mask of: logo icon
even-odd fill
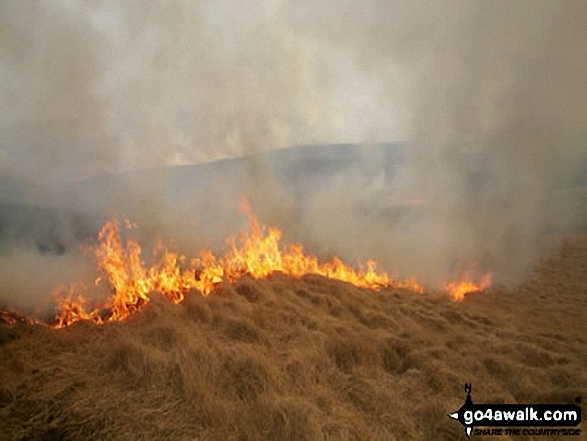
[[[448,414],[450,418],[457,420],[464,426],[466,435],[470,437],[475,427],[508,427],[504,430],[506,435],[580,435],[580,429],[574,429],[581,421],[582,414],[579,404],[580,398],[575,399],[575,404],[475,404],[471,398],[472,387],[471,383],[466,383],[464,389],[467,394],[464,404],[455,412]],[[475,429],[475,434],[485,434],[496,435],[501,434],[502,429],[485,430]],[[550,427],[547,429],[509,429],[515,427]],[[562,429],[549,429],[552,427],[559,427]]]
[[[449,417],[457,420],[464,426],[467,437],[470,437],[473,427],[472,425],[467,425],[467,424],[464,418],[465,412],[471,411],[474,407],[471,396],[472,387],[471,383],[466,383],[464,389],[467,394],[464,405],[460,409],[453,413],[448,415]]]

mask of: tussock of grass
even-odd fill
[[[191,292],[179,306],[157,298],[142,311],[122,322],[101,326],[81,322],[57,331],[21,325],[0,329],[0,439],[94,439],[305,440],[464,440],[461,426],[445,416],[463,404],[463,383],[472,381],[476,402],[570,402],[587,392],[585,299],[577,295],[577,288],[586,292],[587,281],[582,274],[569,273],[569,268],[584,269],[587,259],[583,247],[565,248],[565,256],[549,260],[525,285],[508,291],[500,287],[457,304],[440,297],[388,290],[373,292],[316,276],[294,279],[277,273],[264,282],[245,278],[234,285],[224,284],[207,298]]]

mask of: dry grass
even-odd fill
[[[498,286],[480,295],[470,295],[464,303],[453,303],[444,298],[390,290],[375,293],[317,276],[297,280],[277,274],[267,281],[243,280],[233,286],[225,285],[205,299],[193,292],[182,305],[171,305],[160,298],[127,321],[101,326],[83,322],[59,331],[28,327],[0,328],[0,439],[76,439],[273,440],[465,440],[461,425],[445,416],[463,403],[463,383],[472,382],[476,402],[547,402],[570,401],[587,394],[587,237],[580,237],[568,242],[556,256],[544,259],[535,274],[523,286],[507,289]]]

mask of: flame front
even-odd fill
[[[38,323],[35,319],[28,317],[13,308],[8,307],[0,310],[0,323],[4,323],[10,325],[14,325],[18,323],[24,323],[28,325],[33,325]]]
[[[461,276],[461,280],[456,282],[451,282],[447,283],[446,288],[446,292],[453,300],[458,301],[462,301],[466,294],[483,291],[490,286],[491,282],[491,274],[489,273],[484,275],[479,283],[475,283],[469,280],[466,273]]]
[[[160,293],[173,303],[180,303],[189,289],[195,289],[205,296],[211,293],[216,285],[222,281],[234,282],[245,275],[258,279],[266,278],[272,273],[278,271],[297,278],[307,274],[314,274],[350,283],[356,286],[376,290],[385,287],[404,289],[420,293],[424,292],[423,286],[413,277],[403,281],[386,272],[377,272],[375,261],[369,260],[353,268],[336,257],[321,264],[316,256],[305,254],[302,246],[298,244],[284,246],[280,245],[282,234],[278,228],[261,226],[244,198],[242,210],[248,214],[250,229],[237,236],[228,238],[229,247],[223,256],[217,257],[209,250],[202,251],[199,257],[186,264],[185,257],[167,249],[162,243],[158,243],[153,251],[152,264],[148,265],[141,259],[141,246],[131,235],[132,225],[126,220],[121,228],[117,218],[108,221],[98,233],[98,245],[89,249],[93,254],[101,274],[95,281],[96,285],[106,282],[111,294],[100,304],[93,306],[82,293],[88,289],[82,285],[72,285],[67,288],[59,287],[53,295],[57,313],[52,327],[60,328],[81,320],[90,320],[99,324],[125,318],[149,303],[154,293]],[[482,291],[491,284],[491,274],[485,275],[479,283],[475,283],[464,273],[459,281],[447,283],[446,292],[453,300],[461,301],[467,293]],[[11,310],[0,310],[0,321],[11,324],[22,322],[33,324],[44,324]]]
[[[424,288],[413,278],[403,281],[397,280],[388,273],[376,271],[376,263],[370,260],[356,269],[335,258],[328,262],[320,263],[315,255],[305,255],[302,245],[279,246],[282,234],[278,228],[261,226],[245,199],[242,206],[249,218],[250,230],[228,239],[229,249],[223,256],[217,258],[208,250],[203,251],[198,258],[185,265],[185,258],[159,244],[155,248],[152,265],[148,268],[141,259],[141,248],[137,241],[130,236],[123,241],[120,224],[116,219],[108,221],[98,234],[99,245],[91,250],[104,277],[97,278],[96,283],[107,282],[111,290],[111,294],[104,303],[92,309],[87,309],[88,301],[78,292],[80,288],[71,287],[67,290],[62,289],[57,297],[57,314],[55,327],[62,327],[83,319],[92,320],[98,323],[123,319],[149,302],[152,294],[156,292],[162,293],[169,301],[176,303],[181,301],[188,290],[194,288],[206,296],[213,290],[215,285],[223,280],[233,282],[246,274],[257,279],[265,278],[276,271],[299,278],[306,274],[315,274],[351,283],[357,286],[375,290],[388,286],[411,290],[422,294]],[[128,236],[132,226],[127,220],[124,227]]]

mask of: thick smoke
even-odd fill
[[[587,5],[580,1],[558,2],[437,2],[339,1],[322,3],[320,9],[292,7],[289,15],[296,25],[328,47],[334,47],[352,60],[356,70],[367,74],[378,87],[377,104],[393,103],[402,111],[399,119],[405,129],[397,132],[420,144],[412,149],[413,159],[409,187],[422,189],[423,196],[433,208],[434,218],[408,240],[390,241],[389,247],[403,243],[415,249],[428,246],[432,251],[420,253],[421,267],[431,266],[434,271],[446,271],[445,265],[459,267],[459,260],[481,259],[481,264],[496,271],[505,280],[518,278],[540,252],[538,238],[554,222],[570,218],[569,209],[554,201],[548,191],[577,173],[587,154],[586,120],[587,108],[587,88],[583,79],[587,73]]]
[[[329,110],[318,85],[313,86],[307,78],[311,73],[309,50],[280,19],[266,1],[245,6],[240,2],[219,2],[177,1],[172,2],[112,1],[77,2],[56,0],[47,2],[3,1],[0,17],[3,85],[1,118],[3,133],[2,154],[8,160],[3,164],[5,171],[21,174],[34,173],[50,179],[87,177],[99,173],[171,164],[199,162],[308,141],[328,141],[319,133],[328,127]]]
[[[29,182],[22,203],[89,212],[98,219],[123,210],[142,226],[145,236],[174,236],[187,248],[210,244],[208,238],[231,231],[240,193],[247,193],[263,221],[281,226],[289,238],[308,242],[310,248],[324,255],[337,253],[348,259],[373,257],[384,265],[435,283],[474,260],[504,281],[519,280],[540,253],[540,239],[554,224],[576,224],[576,199],[551,190],[566,185],[585,163],[587,140],[587,4],[583,1],[360,1],[160,1],[120,0],[26,2],[10,0],[0,3],[0,175]],[[282,171],[257,153],[288,145],[351,142],[364,144],[362,165],[351,171],[325,177],[292,192],[283,186]],[[218,173],[193,181],[165,175],[163,182],[177,182],[164,190],[150,172],[127,179],[109,174],[246,156],[239,173],[227,166],[216,166]],[[381,158],[371,144],[383,141],[409,141],[400,186],[381,171]],[[379,215],[390,205],[416,200],[424,207],[417,223],[411,210],[389,217]]]
[[[27,312],[37,312],[43,314],[54,305],[54,300],[51,296],[61,288],[68,289],[70,282],[74,281],[92,286],[95,275],[94,267],[80,256],[74,253],[56,257],[50,254],[42,254],[28,247],[19,247],[11,252],[10,256],[0,256],[0,277],[2,281],[0,285],[0,308],[7,305],[14,307]]]

